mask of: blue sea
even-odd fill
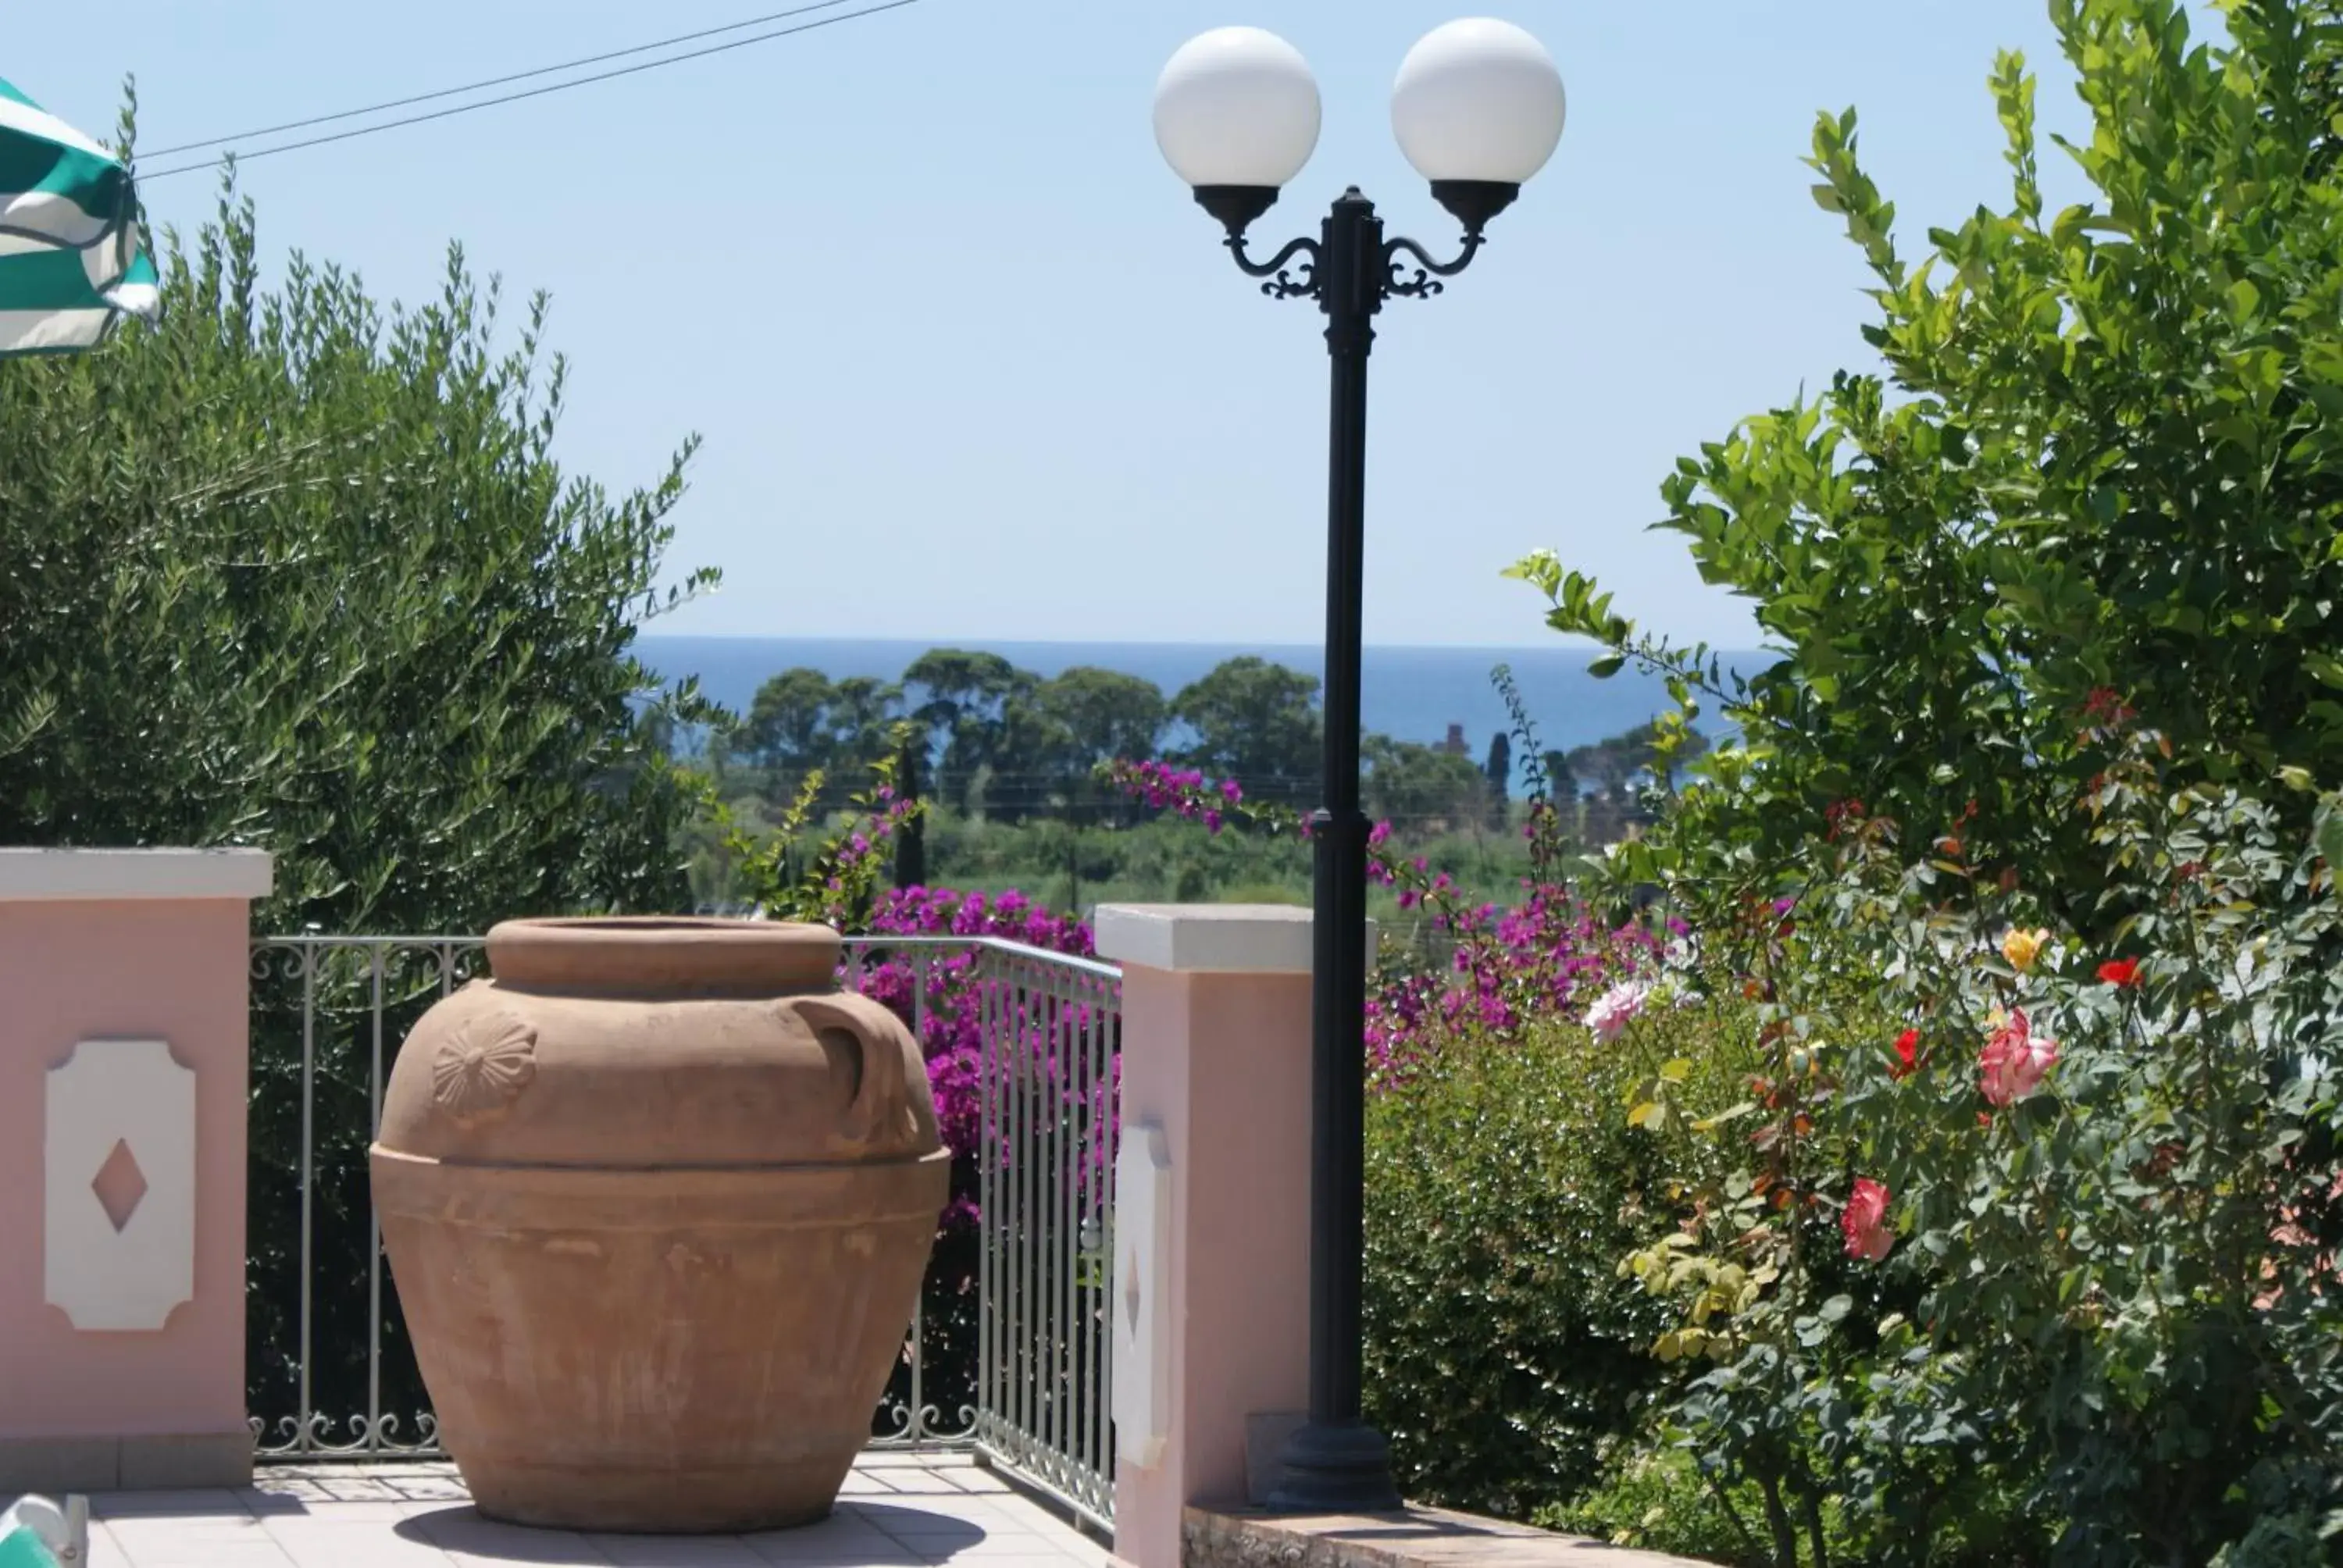
[[[1672,706],[1660,681],[1625,670],[1605,680],[1588,676],[1589,651],[1558,644],[1531,648],[1370,647],[1362,655],[1362,717],[1365,729],[1398,739],[1437,745],[1457,729],[1475,761],[1486,757],[1493,736],[1510,728],[1507,711],[1490,678],[1497,665],[1509,667],[1544,749],[1568,749],[1624,732]],[[745,712],[763,681],[790,668],[812,668],[834,680],[856,676],[897,682],[912,661],[938,644],[930,641],[646,636],[637,642],[640,658],[666,680],[698,676],[705,694],[736,712]],[[1322,673],[1317,647],[1264,644],[1096,643],[970,640],[943,645],[994,653],[1045,678],[1078,666],[1103,668],[1149,679],[1169,698],[1228,658],[1251,654],[1313,675]],[[1725,655],[1726,665],[1755,668],[1755,655]]]

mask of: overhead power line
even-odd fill
[[[160,159],[208,147],[242,142],[414,106],[639,55],[849,5],[852,0],[818,0],[809,4],[679,35],[463,85],[345,110],[143,152],[145,156]]]
[[[573,88],[628,76],[910,6],[920,0],[884,0],[860,9],[826,16],[700,48],[532,88],[246,152],[237,151],[138,176],[144,182],[339,142],[550,95]],[[169,151],[186,151],[240,139],[350,118],[645,52],[842,4],[849,0],[821,0],[818,3],[737,24],[476,84],[279,126],[272,129],[186,144]]]

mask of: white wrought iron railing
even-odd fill
[[[948,1138],[969,1147],[956,1164],[954,1196],[897,1374],[872,1421],[874,1448],[970,1448],[1101,1529],[1111,1528],[1112,1440],[1110,1420],[1108,1244],[1117,1124],[1121,977],[1113,966],[986,937],[850,937],[840,980],[906,1013],[932,1059]],[[423,1010],[485,969],[480,938],[305,936],[257,938],[252,946],[253,1044],[247,1358],[253,1428],[261,1462],[422,1458],[439,1455],[436,1428],[408,1345],[367,1191],[367,1161],[391,1060]]]
[[[1121,976],[1112,967],[1001,946],[982,954],[980,1183],[980,1341],[976,1437],[980,1452],[1051,1493],[1095,1525],[1111,1529],[1113,1466],[1110,1389],[1111,1309],[1111,1228],[1119,1119]]]

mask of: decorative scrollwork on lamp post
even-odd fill
[[[1408,53],[1393,92],[1393,124],[1403,150],[1464,232],[1460,254],[1443,263],[1413,239],[1387,236],[1372,203],[1354,186],[1334,201],[1315,238],[1297,237],[1261,262],[1248,256],[1244,235],[1309,160],[1321,126],[1320,96],[1306,63],[1289,43],[1257,28],[1222,28],[1193,38],[1172,56],[1158,84],[1153,118],[1160,148],[1202,207],[1222,224],[1235,265],[1272,299],[1313,299],[1324,316],[1332,373],[1322,806],[1311,819],[1314,857],[1310,1412],[1282,1454],[1271,1505],[1293,1512],[1342,1513],[1397,1507],[1386,1441],[1362,1420],[1362,1291],[1368,821],[1360,808],[1360,718],[1367,366],[1376,317],[1387,298],[1434,297],[1480,253],[1486,226],[1552,156],[1566,117],[1564,87],[1552,59],[1533,36],[1506,23],[1483,19],[1451,23],[1426,35]]]
[[[1235,228],[1224,241],[1242,273],[1262,280],[1262,292],[1270,297],[1325,299],[1319,275],[1327,246],[1337,242],[1330,228],[1336,219],[1329,217],[1330,234],[1320,239],[1298,236],[1264,262],[1249,257],[1243,230]],[[1462,273],[1486,241],[1479,228],[1468,228],[1455,260],[1441,263],[1415,240],[1402,236],[1380,240],[1382,294],[1386,297],[1429,297],[1444,292],[1443,280]],[[1353,186],[1342,198],[1346,202],[1366,200]],[[1210,208],[1214,204],[1200,190],[1197,198]],[[1411,263],[1413,257],[1413,276],[1406,277]],[[1294,262],[1301,263],[1296,276]]]

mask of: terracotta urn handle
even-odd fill
[[[854,1040],[859,1054],[858,1089],[840,1131],[841,1141],[864,1156],[920,1153],[936,1147],[937,1134],[931,1099],[927,1092],[915,1092],[910,1074],[920,1074],[918,1090],[925,1091],[925,1064],[917,1041],[898,1017],[881,1003],[850,992],[833,995],[791,999],[787,1004],[818,1036],[835,1031]]]

